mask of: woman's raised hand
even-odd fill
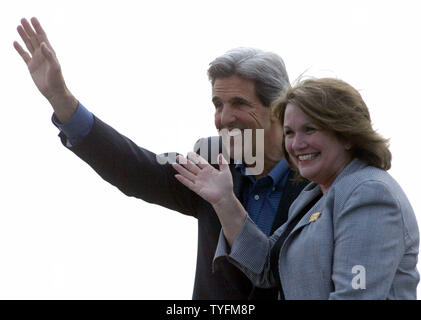
[[[203,198],[211,204],[216,205],[225,198],[233,194],[233,185],[231,173],[227,162],[220,153],[218,157],[219,170],[211,166],[205,159],[193,152],[190,152],[187,159],[181,155],[177,156],[178,163],[173,164],[174,169],[179,173],[175,176],[180,182]]]

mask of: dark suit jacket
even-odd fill
[[[215,252],[221,227],[218,218],[211,205],[193,192],[178,182],[174,176],[176,172],[170,164],[159,164],[155,154],[138,146],[128,138],[122,135],[96,117],[94,117],[94,123],[91,131],[81,144],[68,148],[84,161],[88,163],[103,179],[115,186],[128,196],[132,196],[197,218],[198,222],[198,244],[197,261],[193,299],[248,299],[252,291],[251,283],[242,272],[228,262],[222,264],[216,271],[212,273],[212,262]],[[273,228],[274,231],[286,220],[289,206],[303,188],[304,184],[295,184],[289,179],[282,198]],[[233,175],[235,194],[240,197],[243,178],[231,164],[231,171]],[[66,138],[64,134],[59,133],[62,143],[66,146]],[[255,297],[261,297],[260,293]]]

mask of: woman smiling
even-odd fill
[[[419,243],[419,234],[415,215],[407,198],[397,182],[386,171],[391,167],[391,154],[386,140],[373,130],[367,107],[357,90],[341,80],[327,78],[302,81],[279,98],[274,105],[274,111],[284,128],[283,150],[288,163],[297,169],[299,175],[311,181],[291,206],[288,213],[288,221],[269,238],[256,227],[232,192],[232,180],[225,160],[219,156],[219,170],[212,167],[193,153],[184,166],[174,164],[179,180],[212,204],[221,222],[222,228],[213,266],[218,268],[218,261],[225,258],[240,269],[259,287],[279,287],[279,297],[287,299],[416,299],[416,288],[420,278],[416,268]]]

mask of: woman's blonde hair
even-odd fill
[[[289,103],[299,108],[319,126],[334,133],[340,140],[351,145],[351,153],[353,158],[357,158],[364,161],[370,165],[385,170],[391,169],[391,153],[389,149],[388,140],[379,135],[372,127],[370,115],[366,105],[358,91],[344,81],[332,78],[322,78],[320,79],[311,79],[303,80],[293,87],[284,92],[273,104],[273,110],[283,127],[286,107]],[[290,162],[285,148],[285,144],[283,141],[283,149],[286,159]]]

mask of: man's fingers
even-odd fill
[[[22,26],[18,26],[17,29],[18,32],[21,37],[21,38],[25,44],[29,52],[32,54],[35,50],[30,40],[28,35],[26,33],[23,27]]]
[[[35,30],[38,34],[38,35],[46,37],[46,34],[37,18],[35,17],[34,16],[31,20],[31,22]]]
[[[31,60],[31,56],[21,47],[19,43],[15,41],[14,44],[13,42],[14,47],[19,54],[25,62],[28,65]]]
[[[40,23],[36,17],[31,18],[31,22],[36,32],[36,34],[38,41],[41,44],[43,42],[47,43],[49,46],[49,41],[45,32]]]
[[[41,51],[46,59],[50,61],[50,63],[55,63],[55,61],[53,53],[46,43],[44,42],[42,43],[41,44]]]
[[[40,44],[35,33],[35,32],[32,27],[26,19],[22,19],[21,22],[22,25],[34,49],[38,48]]]

